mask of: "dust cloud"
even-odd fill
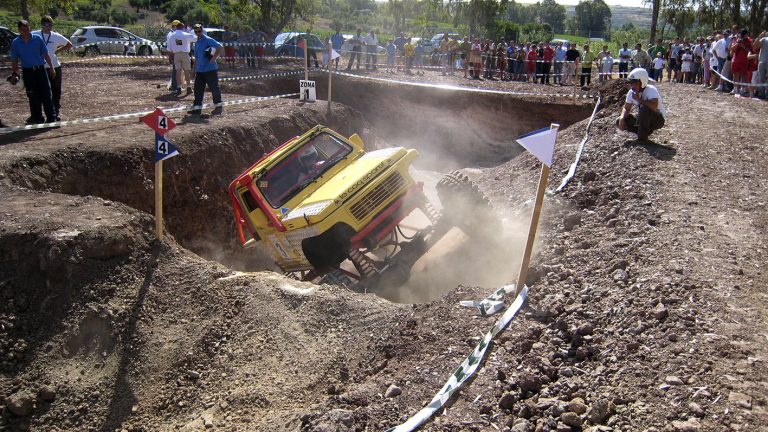
[[[431,301],[460,285],[480,286],[494,289],[506,284],[515,282],[524,250],[530,221],[530,209],[516,210],[505,208],[496,208],[493,212],[499,223],[481,225],[476,223],[464,228],[453,227],[423,256],[413,264],[410,278],[404,285],[397,287],[386,287],[376,291],[376,294],[393,302],[406,303],[423,303]],[[436,194],[435,186],[443,174],[422,170],[414,171],[414,178],[424,183],[425,194],[436,207],[442,208]],[[476,208],[471,207],[459,208],[454,207],[449,210],[453,219],[470,221],[475,220]]]

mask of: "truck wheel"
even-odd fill
[[[479,189],[476,184],[465,175],[458,171],[453,171],[442,178],[436,186],[438,196],[443,206],[442,217],[444,222],[462,229],[468,236],[473,237],[479,236],[483,238],[498,238],[502,228],[501,223],[488,199]]]

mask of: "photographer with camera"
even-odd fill
[[[733,75],[734,87],[731,93],[736,96],[747,96],[747,86],[740,85],[748,82],[748,63],[749,65],[748,55],[752,50],[752,42],[748,30],[744,29],[738,34],[734,35],[730,48],[729,48],[732,55],[731,70]]]
[[[19,63],[21,63],[22,77],[29,103],[31,116],[25,121],[27,125],[33,124],[48,123],[56,121],[56,117],[53,103],[49,77],[53,81],[56,73],[44,41],[40,36],[32,35],[28,21],[20,19],[17,24],[20,35],[12,41],[10,53],[12,64],[12,73],[6,80],[14,86],[19,80]],[[41,104],[47,117],[44,120]]]
[[[665,123],[665,117],[666,111],[660,94],[655,86],[649,84],[649,78],[646,68],[635,68],[629,74],[627,79],[630,89],[626,97],[624,106],[620,115],[616,122],[618,129],[637,133],[639,142],[649,143],[649,135],[654,131],[663,127]],[[638,108],[637,117],[631,114],[634,107]]]
[[[195,68],[196,72],[194,82],[194,109],[190,111],[190,114],[200,114],[206,85],[210,88],[212,95],[214,104],[221,104],[221,94],[218,82],[218,69],[217,60],[221,55],[223,48],[219,42],[204,34],[202,25],[198,23],[193,26],[194,32],[197,39],[195,43],[194,49],[196,64]],[[216,106],[211,114],[218,115],[222,113],[222,106]]]

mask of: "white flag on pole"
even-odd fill
[[[522,135],[516,141],[548,167],[551,167],[555,146],[556,139],[558,128],[543,128],[538,130]]]
[[[332,49],[331,58],[331,60],[335,60],[335,59],[340,57],[340,54],[334,49]]]

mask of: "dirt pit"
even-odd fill
[[[334,81],[334,110],[286,99],[225,109],[225,115],[196,121],[176,115],[179,127],[167,135],[182,154],[166,162],[166,241],[153,240],[151,130],[138,123],[95,124],[1,137],[0,156],[3,205],[0,224],[0,430],[176,430],[385,430],[406,420],[428,402],[496,320],[457,305],[462,300],[480,300],[501,283],[514,281],[520,239],[511,237],[508,250],[484,250],[456,233],[421,263],[407,288],[383,297],[293,281],[276,274],[268,260],[240,251],[226,194],[228,182],[267,151],[320,122],[348,135],[359,132],[370,149],[399,144],[421,150],[420,175],[428,185],[447,171],[462,167],[490,198],[507,231],[517,233],[526,225],[539,168],[529,155],[519,153],[511,139],[520,133],[559,122],[562,130],[549,188],[557,187],[582,137],[592,105],[571,105],[569,99],[521,98],[346,79]],[[683,86],[660,86],[671,115],[653,146],[637,145],[612,127],[618,104],[603,107],[592,127],[590,144],[571,186],[547,199],[534,261],[528,280],[532,292],[522,313],[493,344],[477,375],[424,430],[598,431],[603,430],[759,430],[766,422],[766,359],[765,276],[760,266],[765,249],[765,155],[760,148],[766,125],[739,130],[741,146],[726,153],[713,134],[691,134],[688,127],[715,105],[731,112],[767,114],[765,106]],[[121,113],[177,104],[156,88],[167,79],[162,65],[119,64],[65,68],[65,118],[113,114],[118,99]],[[248,84],[245,80],[224,83],[225,100],[292,91],[293,79]],[[6,86],[0,89],[11,110],[4,120],[16,124],[25,117],[25,100]],[[459,78],[426,75],[424,81],[468,85]],[[599,89],[621,101],[619,87]],[[517,83],[486,83],[501,89],[517,89]],[[238,69],[222,71],[222,77],[246,72]],[[449,264],[430,272],[435,262]]]

